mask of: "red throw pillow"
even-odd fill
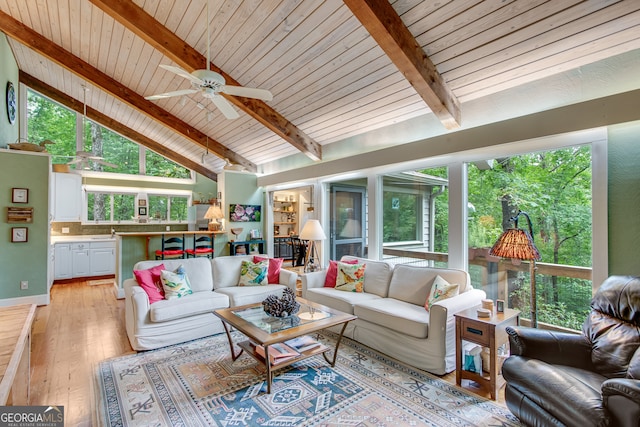
[[[336,284],[337,274],[337,261],[330,260],[325,279],[324,287],[330,287],[334,288]],[[359,260],[348,260],[340,261],[348,264],[357,264]]]
[[[269,263],[267,277],[268,284],[279,284],[279,279],[281,267],[284,260],[281,258],[267,258],[256,256],[254,256],[253,261],[255,263],[268,259]]]
[[[150,304],[159,301],[164,300],[164,290],[161,281],[161,271],[165,269],[164,263],[146,270],[134,270],[133,273],[138,283],[148,295]]]

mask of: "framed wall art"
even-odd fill
[[[141,216],[146,216],[147,214],[147,208],[142,206],[140,207],[138,207],[138,215]]]
[[[26,188],[12,188],[12,203],[28,203],[28,198],[29,190]]]
[[[261,205],[230,204],[229,207],[230,221],[235,222],[261,222]]]
[[[11,232],[11,242],[27,242],[28,240],[28,228],[24,227],[12,227]]]

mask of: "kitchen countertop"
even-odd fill
[[[116,238],[108,233],[103,235],[65,235],[61,236],[59,235],[55,236],[51,236],[51,244],[71,242],[83,242],[106,241],[111,241],[115,242]]]

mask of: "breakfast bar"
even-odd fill
[[[116,290],[118,298],[124,298],[124,292],[121,284],[128,278],[133,277],[133,267],[137,261],[155,259],[154,253],[156,249],[160,249],[162,240],[166,237],[174,236],[181,237],[185,240],[186,249],[192,247],[194,241],[198,236],[207,235],[211,236],[215,251],[215,237],[221,235],[226,235],[225,231],[209,231],[205,230],[195,231],[185,231],[145,232],[121,232],[115,233],[116,241]]]

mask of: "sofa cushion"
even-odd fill
[[[229,307],[229,299],[227,296],[213,292],[198,292],[179,299],[167,300],[160,301],[150,306],[150,320],[155,323],[167,322],[172,320],[184,318],[200,314],[209,313],[217,309]]]
[[[324,285],[326,287],[335,287],[336,283],[337,276],[338,270],[337,266],[339,261],[329,260],[329,267],[327,268]],[[352,260],[344,260],[339,262],[344,262],[348,264],[355,264],[359,262],[356,258]]]
[[[431,287],[437,274],[430,275],[428,272],[429,268],[402,264],[395,266],[389,288],[388,297],[417,305],[423,308],[430,292]]]
[[[268,279],[267,281],[268,274],[269,262],[266,260],[255,263],[253,261],[243,260],[241,264],[240,277],[238,282],[238,286],[260,286],[268,284]]]
[[[428,312],[424,310],[423,305],[416,305],[395,299],[391,298],[381,298],[361,302],[355,305],[353,313],[358,319],[370,322],[387,328],[403,334],[422,339],[428,337],[430,316]]]
[[[424,308],[428,311],[434,303],[450,298],[459,294],[459,284],[451,284],[444,279],[439,275],[437,275],[431,287],[429,295],[427,300],[425,303]]]
[[[186,273],[190,280],[191,288],[194,293],[213,290],[213,283],[211,261],[207,258],[201,258],[196,258],[172,260],[142,261],[135,264],[134,270],[148,269],[156,265],[164,264],[166,270],[174,271],[182,264]]]
[[[366,264],[351,264],[340,262],[339,261],[335,288],[337,290],[360,293],[364,291],[364,275]]]
[[[354,312],[353,305],[366,301],[376,299],[380,299],[381,297],[377,295],[368,293],[344,292],[328,287],[321,287],[307,289],[306,298],[311,301],[333,308],[346,313],[353,314]]]
[[[165,299],[164,292],[160,277],[161,271],[165,269],[164,264],[160,264],[145,270],[133,270],[134,275],[138,284],[147,294],[149,299],[149,303],[151,304]]]
[[[226,295],[229,299],[229,304],[231,307],[262,302],[269,295],[274,294],[280,297],[286,286],[282,285],[270,285],[269,284],[262,286],[255,286],[233,287],[220,288],[215,292]]]
[[[374,294],[381,297],[387,297],[389,289],[389,285],[393,270],[394,269],[392,265],[384,261],[377,261],[363,258],[348,256],[343,256],[341,260],[343,262],[350,260],[356,260],[360,263],[366,264],[366,267],[364,275],[364,292],[367,293]]]
[[[253,261],[253,255],[238,255],[236,256],[226,256],[214,258],[210,261],[213,271],[213,288],[218,291],[220,288],[237,287],[240,277],[241,265],[242,261]],[[260,254],[261,257],[267,257],[267,255]]]

